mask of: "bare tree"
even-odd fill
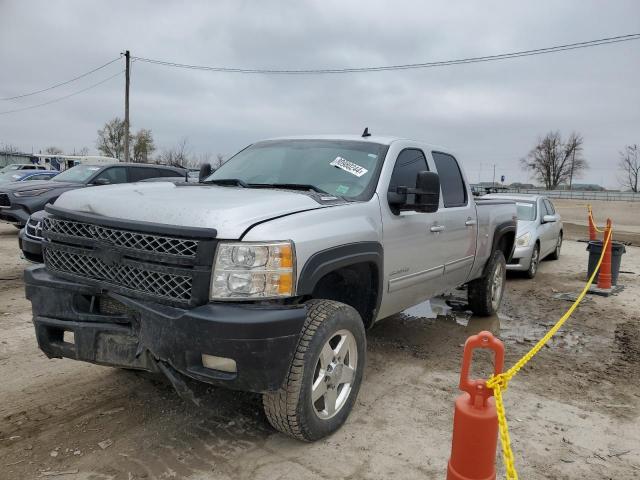
[[[187,168],[196,166],[198,163],[196,159],[191,156],[187,137],[183,137],[175,146],[162,151],[159,157],[160,162],[167,165],[176,166]]]
[[[125,158],[124,151],[124,142],[125,126],[124,121],[117,117],[105,123],[103,128],[98,130],[97,148],[104,155],[121,160]]]
[[[44,153],[52,155],[61,155],[64,153],[63,150],[58,147],[54,146],[50,146],[44,149]]]
[[[77,151],[77,155],[83,156],[87,156],[89,153],[89,148],[85,146],[84,146]]]
[[[639,190],[640,162],[640,147],[636,144],[631,145],[627,145],[620,155],[619,167],[622,172],[623,176],[620,182],[622,186],[628,188],[632,191],[637,193]]]
[[[147,129],[140,129],[133,137],[133,161],[140,163],[147,163],[156,148],[153,139],[151,130]]]
[[[523,169],[530,171],[536,179],[544,184],[547,190],[555,189],[560,185],[572,182],[573,177],[578,177],[589,166],[582,155],[583,149],[583,137],[575,132],[570,135],[566,142],[563,142],[560,132],[550,132],[543,138],[539,139],[537,144],[521,162]]]
[[[20,152],[20,150],[17,146],[7,143],[0,143],[0,152],[5,153],[15,153]]]
[[[214,169],[218,169],[219,168],[224,164],[226,160],[223,154],[218,153],[217,155],[216,153],[216,159],[213,165],[212,165]]]

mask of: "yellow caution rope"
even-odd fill
[[[588,212],[589,220],[592,224],[596,232],[602,233],[606,230],[600,229],[598,228],[596,223],[593,217],[591,205],[588,205]]]
[[[493,376],[487,381],[487,387],[493,389],[496,405],[499,427],[500,438],[507,480],[517,480],[518,476],[515,466],[514,456],[512,451],[502,394],[507,388],[509,382],[539,351],[558,331],[575,310],[586,295],[595,278],[603,260],[605,252],[612,236],[613,229],[610,229],[604,243],[600,257],[595,268],[583,289],[577,298],[568,310],[546,334],[519,360],[506,372]]]

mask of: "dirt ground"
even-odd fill
[[[599,228],[603,228],[607,218],[611,218],[614,223],[615,240],[640,247],[640,202],[585,201],[558,199],[552,199],[554,204],[563,221],[568,239],[586,238],[587,214],[587,206],[591,205],[595,221]]]
[[[511,365],[571,304],[553,297],[557,293],[578,291],[584,283],[586,260],[585,243],[566,241],[560,261],[543,261],[535,281],[511,276],[501,315],[487,319],[471,318],[437,306],[421,305],[377,324],[368,334],[368,363],[358,401],[345,427],[329,438],[310,445],[294,441],[272,430],[262,413],[259,396],[196,386],[203,408],[181,401],[163,378],[66,360],[47,359],[36,347],[29,303],[24,298],[21,276],[26,263],[19,259],[15,228],[0,226],[0,479],[54,478],[62,480],[153,479],[183,478],[194,479],[443,479],[450,450],[453,404],[456,395],[463,341],[471,334],[486,328],[500,335],[507,347],[506,365]],[[504,396],[520,479],[640,479],[640,338],[637,306],[640,277],[640,248],[627,247],[619,282],[626,287],[617,297],[589,297],[571,318],[557,338],[515,377]]]

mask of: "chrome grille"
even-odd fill
[[[73,237],[95,240],[102,240],[117,246],[134,250],[183,257],[195,257],[198,245],[197,241],[130,231],[97,225],[47,217],[44,221],[44,230],[50,232]]]
[[[8,194],[4,193],[0,193],[0,207],[10,207],[11,205]]]
[[[192,277],[142,269],[123,264],[109,265],[96,257],[47,248],[43,251],[47,269],[108,283],[117,286],[126,288],[133,291],[172,300],[187,302],[191,299]]]

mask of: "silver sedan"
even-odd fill
[[[518,216],[515,251],[511,260],[507,265],[507,270],[523,271],[528,278],[534,278],[537,272],[539,262],[546,257],[555,260],[559,258],[562,244],[563,232],[563,227],[560,215],[556,212],[555,208],[549,199],[542,195],[491,194],[484,198],[498,198],[512,200],[516,202]]]

